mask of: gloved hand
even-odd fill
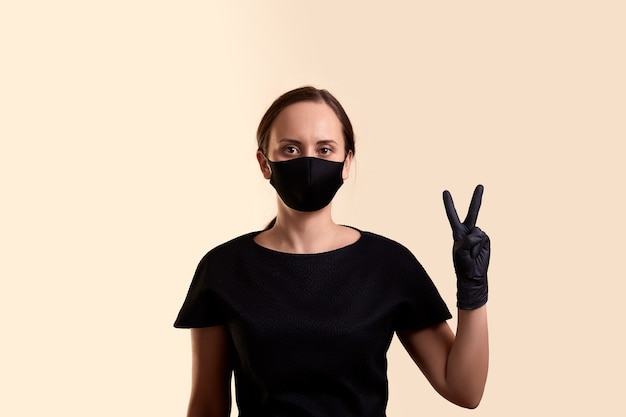
[[[452,228],[454,242],[453,249],[453,258],[454,266],[457,277],[457,308],[467,310],[475,309],[485,304],[488,298],[488,292],[487,271],[490,258],[490,241],[488,236],[479,228],[475,226],[483,194],[483,185],[478,185],[474,192],[466,218],[461,224],[451,196],[447,190],[442,193],[447,216]]]

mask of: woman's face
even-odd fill
[[[345,141],[343,135],[343,129],[340,121],[331,107],[324,103],[314,102],[301,102],[290,105],[282,110],[274,121],[271,127],[267,152],[267,156],[270,160],[275,162],[302,157],[316,157],[341,162],[345,159],[343,175],[345,181],[348,177],[350,164],[352,157],[352,153],[346,154]],[[257,152],[257,156],[265,179],[271,178],[271,171],[261,152]]]

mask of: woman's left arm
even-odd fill
[[[475,189],[466,218],[462,223],[459,219],[451,196],[447,190],[443,194],[444,205],[453,233],[453,258],[457,281],[458,326],[455,337],[446,321],[422,330],[398,332],[399,338],[413,359],[437,391],[444,397],[454,403],[467,408],[475,408],[479,404],[483,394],[487,376],[489,355],[486,305],[488,297],[487,271],[490,258],[490,238],[475,225],[482,199],[483,185],[478,185]]]
[[[412,358],[438,393],[448,400],[462,407],[471,408],[477,407],[481,400],[483,394],[487,376],[489,352],[486,305],[472,310],[459,310],[457,332],[455,336],[446,321],[427,328],[414,331],[398,331],[398,337]]]

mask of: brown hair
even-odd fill
[[[333,109],[339,120],[342,126],[345,144],[346,156],[350,150],[355,155],[355,145],[353,128],[349,119],[344,109],[337,99],[325,89],[319,89],[309,86],[305,86],[286,92],[275,100],[266,112],[261,120],[257,130],[257,137],[258,149],[265,154],[267,154],[271,127],[274,121],[282,110],[288,106],[300,102],[323,102]]]

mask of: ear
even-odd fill
[[[349,151],[344,161],[344,164],[342,173],[342,177],[344,181],[348,179],[349,177],[350,168],[353,157],[353,155],[352,151]]]
[[[256,154],[256,157],[260,167],[262,173],[264,178],[267,179],[271,179],[271,167],[270,167],[267,159],[263,153],[259,150],[258,150]]]

